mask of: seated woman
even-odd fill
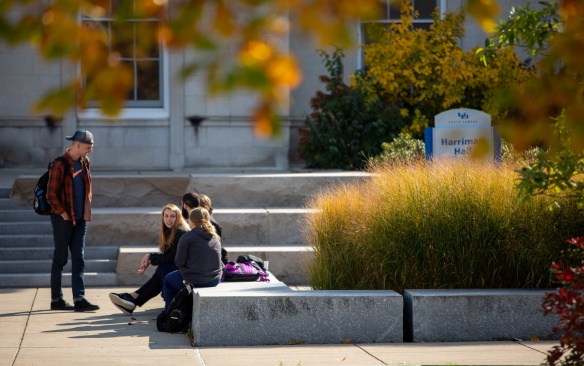
[[[200,207],[202,207],[208,210],[210,215],[211,215],[211,221],[213,221],[213,210],[211,198],[206,195],[202,194],[199,194],[200,203]]]
[[[211,199],[207,196],[203,194],[199,194],[194,192],[188,192],[184,194],[181,200],[182,212],[183,217],[187,220],[189,219],[189,214],[194,208],[201,207],[207,209],[210,215],[210,222],[214,227],[217,235],[222,239],[222,229],[221,227],[214,218],[212,214]],[[222,246],[221,252],[222,254],[221,259],[224,265],[228,262],[228,254],[226,249]]]
[[[113,304],[124,313],[130,315],[132,314],[136,306],[142,306],[151,299],[161,293],[163,278],[169,273],[178,269],[174,262],[177,251],[179,239],[190,229],[186,222],[181,215],[181,211],[175,204],[167,204],[162,211],[162,218],[159,233],[159,238],[160,252],[150,253],[145,255],[142,260],[138,273],[142,275],[149,265],[153,265],[158,266],[155,272],[149,280],[141,287],[134,292],[130,293],[110,293],[109,296]]]
[[[207,196],[203,194],[199,194],[194,192],[188,192],[183,195],[181,200],[182,210],[182,214],[185,220],[189,220],[189,214],[194,208],[201,207],[205,208],[209,212],[211,219],[210,218],[211,223],[215,228],[217,234],[221,239],[222,235],[222,228],[216,221],[212,215],[211,199]]]
[[[189,215],[189,224],[192,230],[183,235],[179,241],[175,260],[178,270],[170,273],[164,278],[162,291],[166,309],[177,293],[184,287],[183,280],[189,283],[195,287],[212,287],[217,286],[220,282],[223,266],[221,259],[221,244],[220,239],[210,221],[210,214],[206,209],[199,207],[192,210]]]

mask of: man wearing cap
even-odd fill
[[[71,136],[65,137],[73,143],[62,156],[69,163],[65,165],[61,159],[56,159],[49,169],[49,178],[47,188],[47,198],[52,208],[50,216],[53,230],[54,250],[51,272],[51,310],[98,311],[99,306],[92,304],[85,299],[84,278],[84,250],[87,227],[87,221],[91,221],[91,211],[92,189],[90,167],[90,160],[87,155],[93,151],[94,140],[92,133],[86,130],[78,130]],[[62,276],[63,268],[67,264],[69,249],[71,253],[72,272],[71,281],[74,305],[64,300],[62,290]]]

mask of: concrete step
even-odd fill
[[[0,274],[34,273],[51,273],[52,260],[0,260]],[[105,272],[109,272],[114,273],[116,269],[117,260],[107,259],[85,259],[85,271],[90,272],[96,272],[100,273]],[[69,261],[64,270],[66,272],[71,272],[71,261]]]
[[[12,187],[9,187],[3,186],[1,187],[0,188],[0,199],[3,199],[10,198],[10,194],[12,189]],[[33,192],[34,190],[34,185],[33,187]],[[36,186],[36,181],[35,184]],[[38,182],[38,179],[37,180]]]
[[[212,199],[214,208],[235,207],[301,207],[308,196],[326,187],[351,181],[368,179],[370,173],[358,172],[339,172],[260,174],[205,174],[177,175],[172,172],[159,172],[159,174],[133,175],[121,174],[106,174],[93,172],[93,207],[161,207],[170,202],[178,205],[183,194],[192,191],[206,194]],[[12,188],[11,196],[14,200],[17,207],[32,208],[32,193],[39,177],[30,175],[24,175],[16,178]]]
[[[30,209],[0,209],[0,222],[35,222],[40,221],[44,222],[47,221],[51,222],[49,216],[43,216],[36,214],[31,205]]]
[[[306,198],[324,188],[351,181],[368,179],[371,174],[362,172],[345,172],[339,171],[337,172],[262,174],[220,174],[192,175],[188,190],[206,194],[212,199],[214,207],[220,208],[233,207],[300,207],[304,206]]]
[[[281,246],[275,247],[261,246],[240,246],[225,246],[230,261],[236,261],[239,255],[253,255],[263,259],[268,267],[268,271],[287,285],[309,285],[310,281],[308,269],[310,264],[314,259],[314,251],[312,247],[296,245],[297,246]],[[121,285],[141,285],[154,273],[155,267],[151,265],[143,275],[138,275],[136,271],[139,266],[141,260],[145,254],[156,251],[156,247],[145,247],[120,247],[117,264],[116,272]]]
[[[249,208],[247,209],[217,209],[214,213],[214,217],[223,229],[223,243],[227,245],[234,245],[244,243],[261,246],[275,246],[304,244],[302,233],[302,221],[307,213],[313,212],[311,210],[298,208]],[[157,230],[160,224],[160,208],[102,208],[93,210],[93,217],[88,229],[86,241],[88,245],[111,245],[132,246],[157,245]]]
[[[0,247],[0,257],[3,261],[24,260],[52,260],[54,248],[50,247],[21,247],[17,248],[7,247]],[[102,259],[110,259],[114,260],[117,259],[119,248],[114,246],[85,246],[85,260]]]
[[[17,274],[0,274],[0,288],[19,288],[42,287],[50,287],[50,274],[26,273],[21,273]],[[117,286],[117,275],[114,273],[105,273],[85,272],[84,277],[84,282],[86,287]],[[71,273],[63,273],[62,287],[71,287]]]
[[[223,244],[252,243],[256,245],[285,245],[302,244],[304,240],[301,230],[301,223],[307,213],[313,211],[300,208],[250,208],[246,209],[218,209],[214,211],[214,217],[223,229]],[[87,245],[142,245],[157,244],[157,230],[160,220],[160,208],[139,208],[109,208],[93,209],[92,220],[89,224],[86,241]],[[21,235],[25,233],[29,235],[52,235],[52,227],[49,218],[20,210],[5,210],[0,212],[9,222],[0,219],[0,237]]]
[[[0,198],[0,210],[4,210],[13,209],[15,208],[15,205],[13,200],[7,197],[5,198]],[[31,209],[32,211],[32,207],[31,205]]]
[[[11,247],[15,248],[20,247],[53,247],[54,243],[52,234],[43,234],[31,235],[26,234],[22,235],[0,235],[0,248],[6,248]]]
[[[50,222],[48,218],[44,221],[26,222],[0,222],[0,235],[19,235],[25,233],[29,234],[52,235],[52,227]],[[37,217],[42,218],[42,215]]]

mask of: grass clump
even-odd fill
[[[422,160],[389,164],[378,164],[371,167],[372,176],[368,181],[343,185],[318,193],[307,205],[316,212],[307,216],[305,237],[315,249],[315,260],[310,268],[312,285],[316,289],[390,289],[403,293],[403,289],[442,288],[545,288],[551,286],[552,279],[549,273],[549,264],[559,258],[566,238],[582,235],[584,219],[575,202],[555,199],[555,209],[549,209],[554,199],[542,196],[534,197],[532,205],[523,205],[516,200],[517,192],[514,186],[519,166],[508,163],[497,166],[458,159],[429,163]]]

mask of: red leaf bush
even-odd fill
[[[553,347],[548,353],[547,360],[549,365],[580,366],[584,364],[584,305],[583,301],[584,265],[582,258],[584,251],[584,236],[567,240],[573,247],[569,251],[571,259],[577,262],[575,266],[561,260],[552,264],[552,271],[561,286],[556,293],[547,293],[543,305],[545,315],[552,313],[560,315],[559,327],[554,327],[553,331],[560,334],[560,345]]]

